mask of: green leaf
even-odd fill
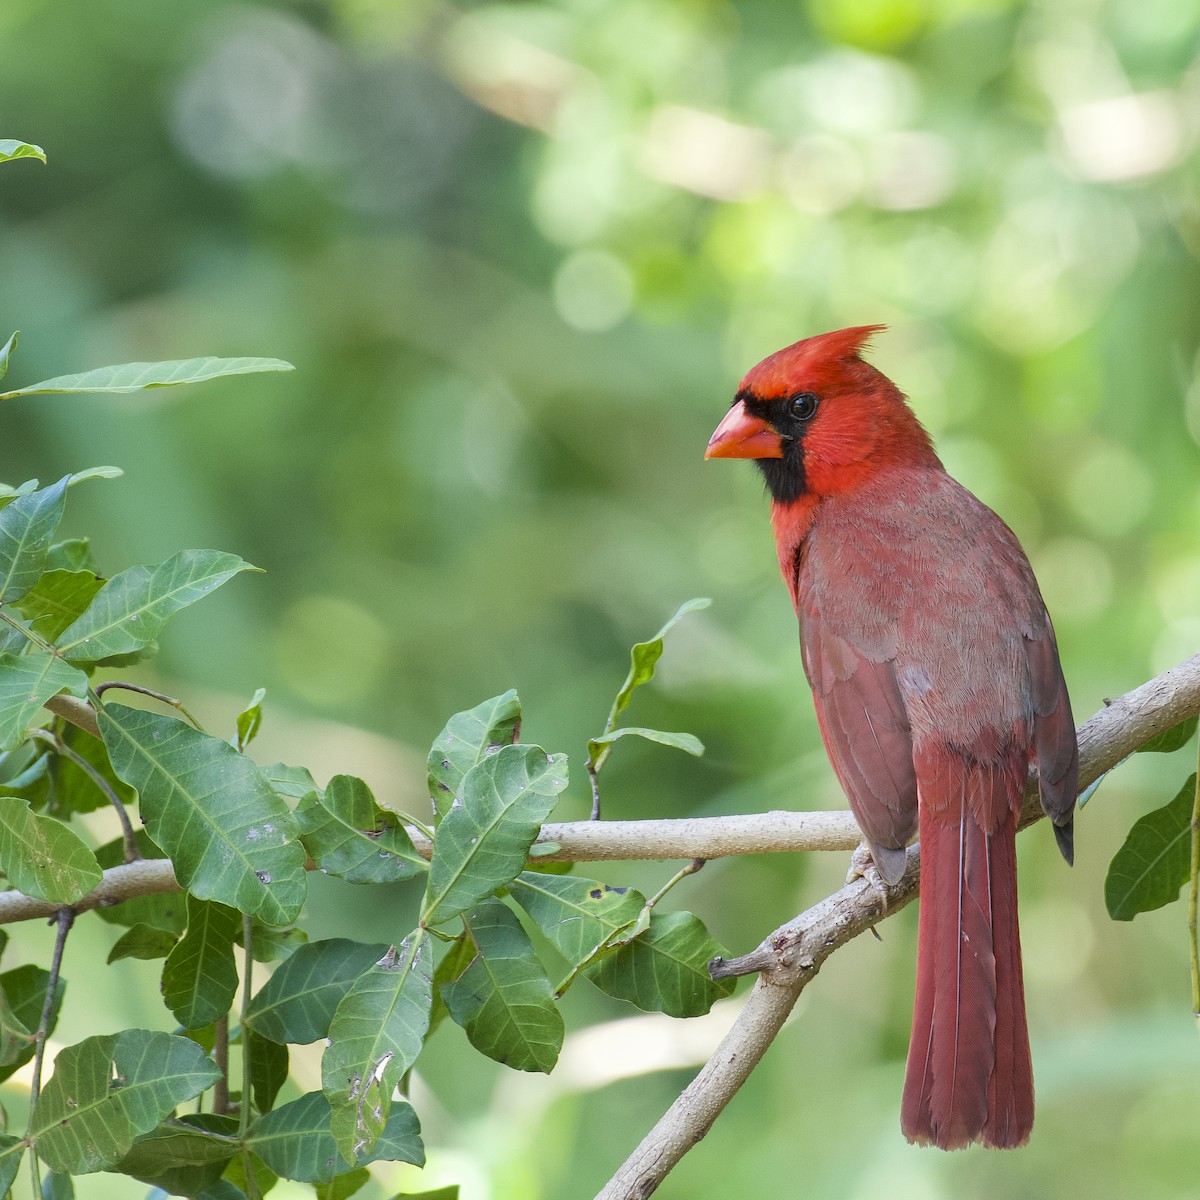
[[[233,948],[234,939],[241,925],[241,915],[234,909],[189,895],[187,899],[188,924],[184,935],[170,952],[164,964],[162,976],[162,991],[164,1002],[185,1029],[199,1028],[212,1023],[229,1012],[236,992],[238,975]]]
[[[71,904],[91,892],[102,880],[102,872],[93,853],[77,835],[57,819],[34,815],[25,801],[15,797],[0,797],[0,868],[13,886],[31,896],[57,903]]]
[[[366,783],[354,776],[338,775],[331,779],[323,794],[311,793],[300,803],[296,815],[304,845],[319,869],[352,883],[384,883],[412,878],[428,869],[396,814],[379,807]]]
[[[306,1044],[326,1037],[336,1009],[355,981],[389,951],[387,945],[362,943],[336,938],[313,942],[296,950],[276,971],[252,999],[246,1015],[246,1024],[262,1036],[281,1043]]]
[[[144,649],[154,642],[170,617],[183,608],[194,603],[242,571],[258,570],[235,555],[209,550],[184,550],[154,567],[138,566],[122,571],[105,583],[83,614],[62,633],[57,648],[71,662],[94,663]]]
[[[144,924],[139,923],[134,925],[118,938],[111,950],[106,961],[110,964],[120,960],[129,958],[148,961],[166,958],[177,943],[177,936],[173,933]]]
[[[142,924],[179,936],[186,926],[186,894],[180,890],[142,896],[133,896],[118,905],[96,909],[96,916],[107,923],[129,927]],[[125,861],[125,846],[122,838],[117,838],[97,848],[96,855],[99,865],[106,870]],[[141,857],[148,859],[162,859],[167,857],[143,829],[137,828],[135,834]]]
[[[6,991],[0,987],[0,1066],[14,1066],[29,1056],[25,1052],[36,1048],[36,1041],[31,1030],[11,1008]]]
[[[35,158],[45,163],[47,158],[43,149],[35,145],[12,139],[0,139],[0,163],[25,158]]]
[[[598,761],[604,749],[622,737],[633,735],[653,742],[677,748],[697,757],[703,755],[704,751],[703,743],[693,735],[686,733],[667,732],[639,727],[620,727],[588,741],[589,762],[594,766]]]
[[[586,970],[584,975],[603,991],[647,1011],[660,1011],[677,1018],[706,1014],[716,1000],[732,993],[733,980],[712,981],[706,966],[712,958],[725,952],[709,934],[698,917],[688,912],[654,913],[646,932]]]
[[[96,563],[91,552],[89,538],[72,538],[50,545],[47,554],[46,571],[61,570],[70,572],[85,571],[95,574],[99,574]]]
[[[199,1047],[185,1037],[130,1028],[118,1034],[93,1037],[60,1051],[53,1076],[43,1089],[31,1121],[31,1134],[39,1154],[52,1170],[82,1175],[110,1167],[128,1152],[135,1138],[154,1129],[176,1106],[196,1096],[216,1082],[220,1072]]]
[[[7,372],[11,356],[16,350],[19,340],[19,331],[14,331],[5,344],[0,349],[0,379],[2,379]]]
[[[1190,877],[1190,830],[1197,778],[1194,773],[1169,804],[1143,816],[1133,825],[1124,843],[1111,861],[1105,882],[1105,902],[1110,916],[1115,920],[1131,920],[1140,912],[1152,911],[1175,900],[1181,887]]]
[[[457,981],[442,985],[442,994],[452,1019],[463,1027],[472,1045],[485,1055],[515,1070],[549,1072],[556,1062],[563,1041],[564,1023],[553,999],[553,989],[529,939],[516,916],[501,900],[487,899],[462,917],[476,951],[474,958]]]
[[[87,678],[83,673],[46,651],[35,649],[24,655],[0,654],[0,750],[13,750],[24,741],[29,728],[47,700],[64,691],[81,698],[87,694]]]
[[[548,755],[538,746],[511,745],[490,754],[470,769],[460,785],[461,795],[437,827],[421,924],[438,925],[466,910],[512,880],[520,872],[536,835],[567,782],[566,755]]]
[[[521,707],[516,691],[511,689],[501,695],[485,701],[475,708],[453,715],[435,739],[428,757],[428,785],[436,813],[448,794],[452,799],[458,796],[462,779],[468,771],[489,754],[518,740],[521,718]]]
[[[246,748],[257,735],[261,727],[262,721],[262,703],[266,694],[265,689],[260,687],[255,692],[249,705],[238,714],[236,725],[238,750],[244,752]]]
[[[26,964],[0,974],[0,984],[13,1020],[22,1027],[33,1030],[39,1027],[49,985],[49,972],[32,964]],[[0,1080],[7,1079],[34,1056],[35,1045],[31,1042],[27,1047],[15,1051],[10,1061],[0,1066]],[[66,987],[65,982],[60,975],[51,1007],[48,1036],[54,1032]]]
[[[141,816],[152,839],[171,857],[179,883],[199,898],[217,900],[276,925],[290,924],[298,914],[306,894],[305,854],[294,818],[251,761],[223,741],[200,732],[175,719],[116,704],[104,704],[97,715],[115,772],[139,793]]]
[[[442,990],[445,985],[452,983],[460,977],[475,956],[475,946],[464,929],[449,945],[435,968],[433,979],[431,1016],[426,1036],[426,1042],[430,1038],[442,1021],[449,1015],[443,995]]]
[[[1182,748],[1197,731],[1198,718],[1194,715],[1163,731],[1138,748],[1136,752],[1141,753],[1153,752],[1168,753]]]
[[[306,768],[288,766],[282,763],[275,763],[260,769],[272,789],[282,796],[297,800],[303,799],[310,793],[319,793],[320,789],[316,785],[311,774]]]
[[[290,1065],[290,1058],[287,1046],[265,1038],[248,1027],[242,1031],[241,1039],[250,1056],[250,1077],[252,1094],[255,1108],[261,1113],[270,1109],[288,1077]]]
[[[72,1177],[66,1174],[55,1172],[49,1172],[42,1177],[42,1200],[74,1200],[75,1193]]]
[[[112,1169],[172,1194],[195,1196],[218,1181],[226,1166],[239,1150],[237,1118],[205,1113],[168,1119],[147,1134],[137,1139],[126,1153]]]
[[[432,956],[428,937],[418,931],[360,976],[338,1006],[329,1030],[330,1043],[322,1059],[322,1087],[331,1104],[333,1136],[344,1157],[351,1163],[372,1150],[387,1121],[393,1088],[418,1057],[428,1025],[432,998]]]
[[[460,1190],[459,1185],[450,1185],[417,1193],[406,1192],[397,1194],[392,1200],[459,1200]]]
[[[29,621],[35,632],[48,641],[54,642],[62,632],[78,619],[90,604],[105,582],[89,570],[69,570],[55,569],[46,571],[17,604],[20,611]]]
[[[201,357],[192,359],[155,362],[134,362],[99,368],[80,373],[56,377],[9,392],[0,393],[0,400],[36,394],[89,393],[129,393],[143,390],[189,384],[232,375],[293,370],[293,365],[279,359],[254,357],[226,358]]]
[[[23,1138],[7,1134],[0,1134],[0,1195],[5,1195],[14,1182],[20,1167],[25,1147],[25,1142]]]
[[[52,753],[49,757],[48,786],[46,801],[48,813],[67,820],[76,813],[91,812],[104,807],[109,803],[108,797],[90,776],[68,757]],[[60,737],[67,747],[86,761],[108,784],[123,804],[130,805],[136,801],[136,794],[114,774],[103,742],[64,721],[60,727]],[[152,857],[161,857],[161,853],[149,843],[150,848],[146,853]],[[123,861],[123,843],[120,858],[116,861]],[[115,862],[100,865],[112,866]]]
[[[552,876],[526,871],[516,878],[510,889],[513,899],[525,910],[555,948],[573,965],[583,962],[608,940],[634,923],[645,906],[645,898],[640,892],[627,888],[614,888],[593,879],[571,876]]]
[[[70,477],[65,475],[55,485],[19,496],[0,511],[0,601],[10,605],[18,600],[37,583],[43,572],[50,543],[63,515],[66,487]]]
[[[252,921],[252,954],[255,961],[265,963],[283,960],[291,956],[298,949],[308,943],[308,935],[304,930],[296,927],[283,928],[267,925],[257,920]],[[244,945],[241,928],[239,929],[237,941],[239,945]]]
[[[635,644],[631,650],[631,666],[625,682],[615,698],[606,726],[611,729],[620,713],[628,706],[636,689],[653,678],[656,666],[663,652],[665,636],[682,617],[691,612],[705,609],[711,605],[711,599],[697,598],[684,603],[663,626],[654,637],[645,642]]]
[[[370,1181],[371,1174],[365,1166],[335,1176],[326,1183],[313,1185],[317,1200],[346,1200],[359,1191]]]

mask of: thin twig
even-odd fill
[[[230,1105],[228,1072],[229,1068],[229,1021],[228,1014],[224,1014],[215,1021],[214,1034],[214,1061],[221,1074],[213,1086],[212,1108],[215,1114],[224,1115],[229,1112]]]
[[[204,733],[203,726],[187,709],[180,700],[152,688],[122,680],[110,680],[97,685],[95,689],[95,697],[100,698],[107,690],[116,689],[133,692],[156,700],[179,711],[197,729]]]
[[[40,1093],[46,1042],[57,992],[66,940],[75,919],[75,912],[71,907],[58,909],[56,915],[57,931],[47,983],[47,990],[36,1034],[36,1047],[34,1056],[30,1089],[29,1120],[26,1136],[31,1142],[37,1104]],[[30,1162],[35,1196],[42,1196],[40,1168],[36,1145],[31,1144]]]
[[[33,736],[51,746],[55,752],[68,759],[87,775],[107,799],[115,811],[121,826],[125,853],[125,862],[133,862],[142,857],[127,810],[112,786],[95,767],[56,734],[44,729],[34,730]]]
[[[250,915],[243,913],[243,944],[244,956],[241,1005],[239,1027],[242,1062],[242,1085],[239,1106],[239,1137],[244,1140],[247,1132],[251,1114],[252,1056],[247,1019],[252,994],[253,958],[253,921]]]

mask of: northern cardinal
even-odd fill
[[[1015,833],[1030,762],[1037,766],[1041,800],[1065,860],[1073,860],[1073,816],[1078,774],[1077,739],[1053,630],[1026,554],[999,517],[946,473],[927,434],[893,383],[859,356],[865,341],[883,326],[863,326],[807,338],[771,355],[748,372],[709,443],[705,458],[753,458],[766,480],[779,563],[800,622],[802,658],[825,747],[883,881],[896,883],[905,870],[905,845],[918,834],[921,862],[916,994],[902,1105],[901,1128],[908,1140],[954,1150],[974,1142],[1007,1149],[1027,1142],[1035,1113],[1017,918]]]

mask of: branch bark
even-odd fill
[[[861,879],[852,882],[774,931],[752,953],[730,961],[716,960],[709,967],[715,977],[761,972],[735,1024],[700,1071],[597,1196],[595,1200],[646,1200],[687,1152],[700,1141],[763,1056],[802,993],[832,952],[910,903],[918,893],[919,847],[911,846],[903,879],[887,891],[886,912],[877,888]],[[1200,712],[1200,654],[1109,703],[1079,729],[1081,791],[1158,733]],[[1025,801],[1023,826],[1043,817],[1032,784]]]

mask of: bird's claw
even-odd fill
[[[869,845],[864,842],[858,845],[852,853],[846,879],[847,885],[860,878],[864,879],[880,897],[884,914],[888,910],[888,887],[875,864]]]

